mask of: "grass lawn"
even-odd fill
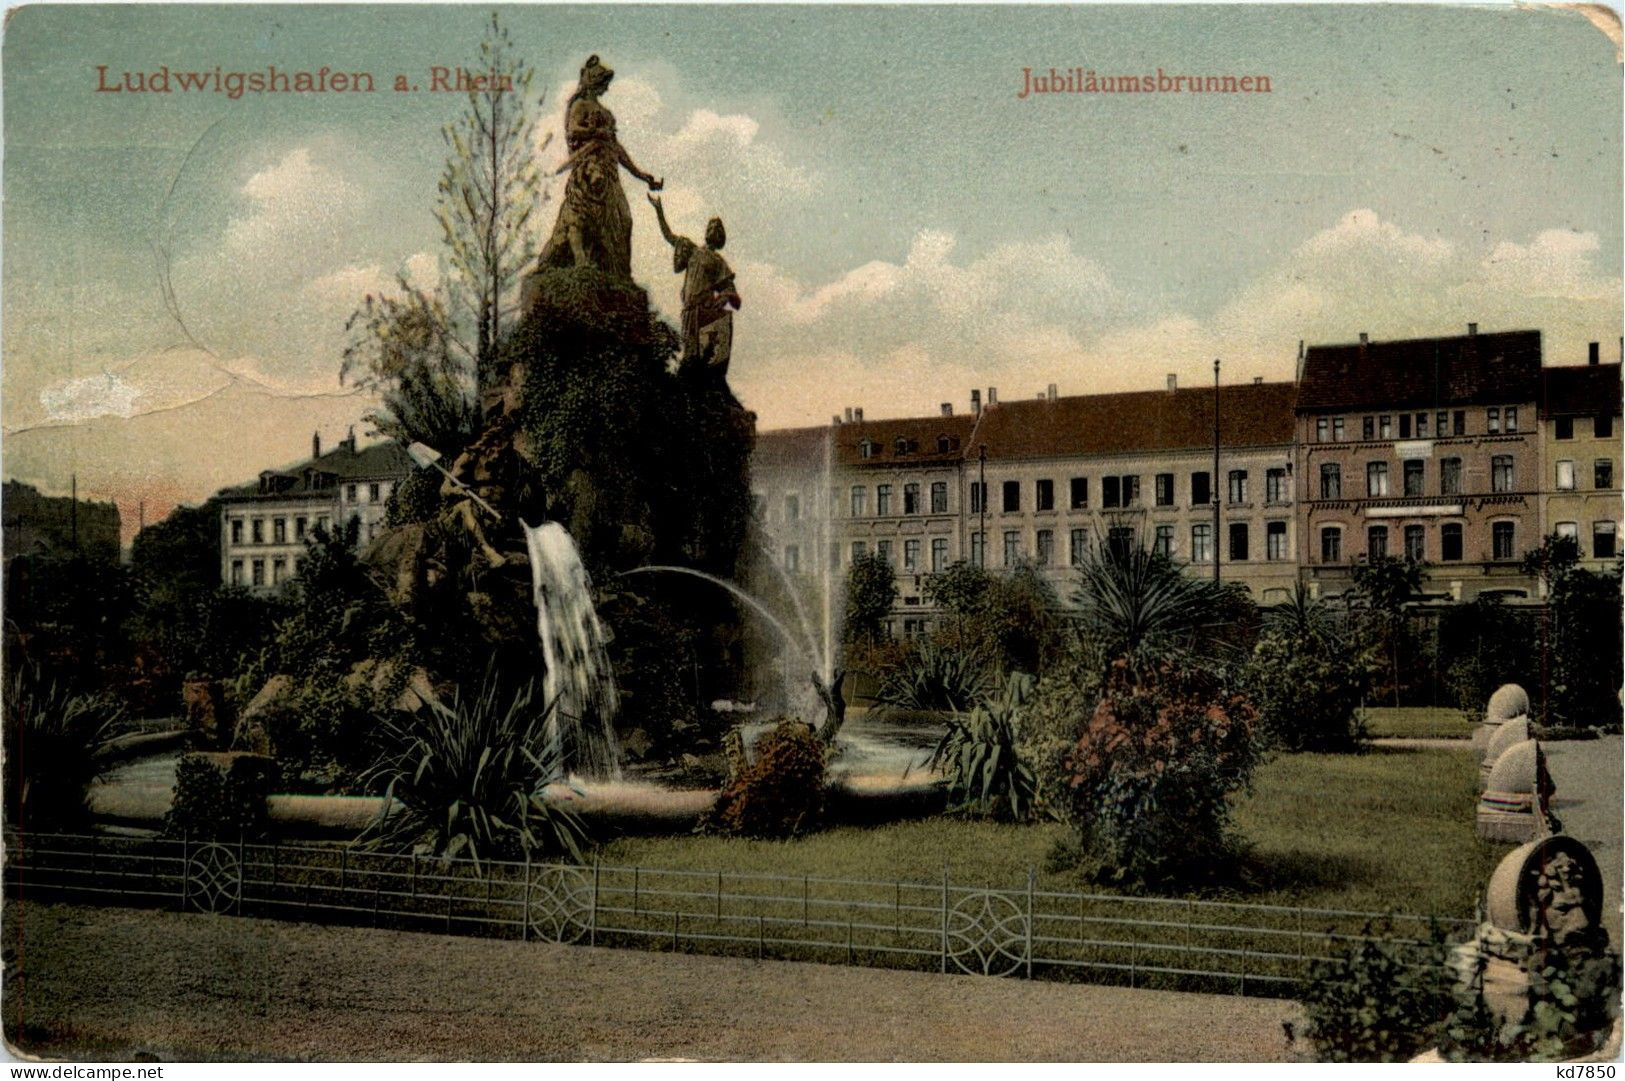
[[[1368,707],[1364,711],[1369,736],[1375,738],[1448,738],[1471,739],[1473,721],[1459,709],[1440,707]]]
[[[1486,845],[1475,836],[1477,760],[1465,749],[1376,749],[1361,755],[1288,754],[1271,762],[1256,774],[1253,794],[1239,798],[1235,823],[1251,847],[1229,886],[1204,894],[1251,902],[1468,917],[1504,846]],[[955,884],[1022,888],[1030,867],[1038,869],[1040,888],[1067,890],[1082,888],[1074,872],[1044,870],[1045,856],[1068,832],[1060,823],[1019,826],[940,818],[868,828],[837,828],[788,842],[755,841],[704,835],[623,838],[603,846],[599,857],[606,863],[675,869],[738,871],[925,882],[939,882],[945,865]]]

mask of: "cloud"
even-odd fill
[[[1539,297],[1585,301],[1618,299],[1621,281],[1598,273],[1594,264],[1602,246],[1596,233],[1553,229],[1540,232],[1526,245],[1506,240],[1496,245],[1483,262],[1483,278],[1487,286]]]
[[[104,416],[129,417],[134,411],[134,404],[142,392],[112,372],[104,372],[97,375],[60,381],[52,384],[40,392],[39,400],[48,422],[77,422]]]

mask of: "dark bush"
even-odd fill
[[[164,831],[170,835],[209,840],[259,839],[269,832],[267,800],[280,778],[275,761],[265,756],[242,752],[196,752],[183,755],[178,763],[172,805],[165,817]]]
[[[817,829],[824,809],[824,780],[826,748],[807,724],[785,720],[757,740],[754,760],[724,788],[708,819],[713,826],[723,832],[752,837],[783,838]]]

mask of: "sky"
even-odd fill
[[[1298,344],[1527,327],[1543,331],[1547,363],[1583,363],[1589,340],[1617,359],[1621,329],[1621,72],[1616,45],[1579,13],[1490,7],[1326,7],[1286,7],[533,7],[497,9],[537,76],[546,163],[561,161],[561,107],[587,54],[598,53],[618,74],[605,99],[631,157],[664,180],[673,227],[697,238],[711,214],[723,216],[741,297],[730,380],[762,429],[824,422],[850,405],[878,417],[967,409],[970,387],[998,386],[1001,398],[1116,391],[1209,380],[1216,356],[1228,382],[1292,378]],[[491,7],[26,6],[24,7],[10,13],[3,39],[4,172],[3,301],[0,311],[0,463],[7,478],[120,503],[126,529],[306,454],[315,429],[329,446],[353,425],[365,442],[368,399],[338,380],[346,316],[402,270],[429,284],[439,272],[441,241],[431,210],[445,151],[439,130],[466,106],[459,94],[391,91],[396,73],[427,87],[430,68],[472,61]],[[96,88],[165,65],[177,70],[371,72],[372,94],[105,93]],[[1268,94],[1028,94],[1023,69],[1269,77]],[[634,277],[675,318],[678,282],[639,183],[623,174],[635,218]]]

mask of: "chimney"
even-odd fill
[[[1369,344],[1369,337],[1367,332],[1362,331],[1359,335],[1359,341],[1361,345],[1365,345]]]
[[[941,416],[946,417],[951,417],[953,414],[953,407],[951,402],[942,402],[940,406]]]
[[[1588,356],[1588,364],[1592,366],[1597,366],[1600,362],[1600,342],[1594,341],[1589,343]]]
[[[1478,324],[1475,322],[1469,322],[1467,325],[1467,333],[1469,337],[1473,337],[1477,335],[1478,329]]]
[[[853,418],[855,422],[862,423],[864,418],[863,415],[863,410],[860,406],[853,409]]]
[[[313,432],[311,455],[313,459],[321,457],[321,444],[319,430]],[[1595,355],[1595,348],[1592,353]]]
[[[842,422],[842,417],[838,414],[832,416],[832,426],[840,426]]]
[[[996,387],[990,386],[987,390],[987,398],[986,402],[987,406],[991,408],[997,404],[997,392]]]
[[[1049,383],[1047,386],[1047,400],[1054,402],[1057,398],[1057,384],[1053,383]]]
[[[344,444],[352,455],[356,452],[356,439],[353,425],[348,428],[346,440]]]
[[[973,388],[970,392],[970,410],[972,415],[979,415],[982,408],[981,390]]]
[[[851,423],[853,420],[853,411],[852,407],[846,407],[845,410],[844,419],[846,423]]]
[[[1170,394],[1177,391],[1177,373],[1168,373],[1166,378],[1167,390]]]
[[[1262,376],[1255,376],[1253,379],[1253,385],[1262,385],[1263,381],[1264,381]]]

